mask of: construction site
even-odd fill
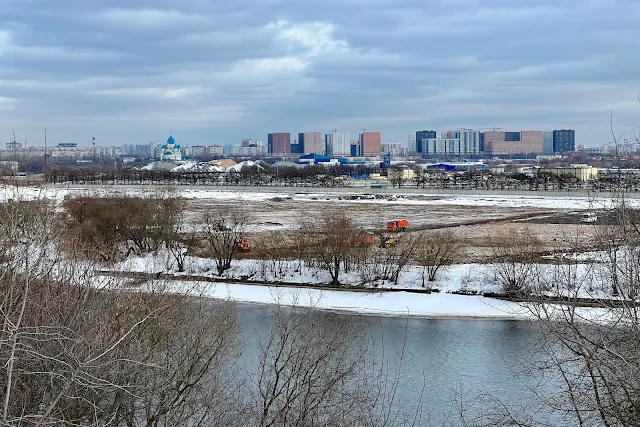
[[[228,194],[211,193],[211,198],[200,195],[196,197],[185,196],[188,214],[185,220],[197,229],[203,215],[214,210],[241,211],[251,219],[241,249],[245,257],[258,256],[247,249],[252,241],[269,242],[274,233],[282,237],[288,234],[292,239],[323,214],[334,211],[348,213],[358,225],[360,234],[359,242],[363,244],[375,244],[382,247],[394,244],[402,234],[410,235],[429,230],[449,229],[461,241],[462,255],[466,262],[482,262],[488,255],[489,237],[501,236],[508,239],[510,234],[527,232],[541,242],[541,251],[555,251],[574,248],[578,242],[586,251],[593,246],[592,238],[606,217],[592,216],[597,209],[597,202],[585,199],[554,199],[540,200],[521,198],[495,197],[455,198],[447,196],[430,195],[412,196],[321,194],[287,193],[279,194],[245,193],[232,197]],[[585,215],[591,216],[588,221],[583,220]]]

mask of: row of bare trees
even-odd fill
[[[140,255],[165,249],[179,271],[185,271],[187,254],[199,252],[213,259],[218,276],[232,268],[232,262],[238,255],[238,241],[246,236],[251,219],[247,211],[222,207],[206,213],[191,223],[186,220],[186,201],[170,192],[161,192],[145,197],[80,197],[66,199],[63,205],[67,214],[68,229],[67,238],[77,243],[78,250],[92,256],[98,256],[100,262],[114,262],[132,253]],[[274,263],[297,262],[304,266],[327,272],[330,286],[339,286],[342,274],[357,272],[363,284],[386,280],[396,284],[407,265],[413,263],[423,267],[423,286],[436,280],[438,273],[454,262],[459,253],[459,243],[452,232],[443,230],[418,233],[405,233],[392,244],[382,246],[362,241],[363,231],[352,215],[338,210],[328,210],[322,213],[301,220],[297,231],[289,234],[272,233],[261,239],[256,237],[252,242],[260,257]],[[378,243],[388,238],[379,234]]]
[[[328,273],[330,286],[340,286],[342,274],[357,273],[363,285],[383,281],[388,281],[397,284],[403,271],[411,264],[423,266],[423,284],[436,280],[438,274],[458,259],[459,253],[459,241],[451,231],[443,230],[435,230],[417,233],[408,233],[389,235],[380,232],[375,238],[375,242],[364,239],[365,234],[353,216],[343,211],[329,209],[319,214],[301,219],[297,232],[290,234],[289,241],[282,237],[277,241],[286,249],[279,252],[268,249],[270,259],[278,258],[296,260],[306,266]],[[274,239],[270,235],[268,239],[272,246]],[[383,244],[390,238],[394,241],[390,244]]]

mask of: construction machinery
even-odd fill
[[[360,245],[364,245],[375,244],[376,240],[376,237],[374,233],[363,233],[358,236],[358,242]]]
[[[235,243],[235,247],[237,251],[244,252],[250,252],[251,250],[251,245],[249,239],[245,237],[240,237]]]
[[[396,220],[387,222],[386,229],[390,232],[402,232],[406,230],[408,226],[408,221],[404,219],[400,220]]]
[[[380,247],[383,248],[390,247],[388,246],[393,246],[400,242],[400,236],[398,235],[381,235],[380,238]]]

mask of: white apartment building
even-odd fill
[[[441,139],[455,139],[460,140],[460,146],[455,149],[456,154],[449,154],[452,155],[459,155],[463,156],[468,155],[479,155],[483,152],[482,141],[482,132],[478,130],[468,129],[457,129],[452,131],[442,132]]]
[[[232,156],[245,157],[263,157],[267,155],[267,146],[251,146],[233,145],[232,148]]]
[[[408,150],[409,154],[417,153],[416,152],[417,146],[416,133],[411,131],[408,135]]]
[[[423,149],[422,153],[428,155],[459,156],[467,154],[463,149],[463,145],[460,139],[452,138],[431,138],[423,140]]]
[[[333,132],[325,135],[325,139],[326,151],[327,155],[332,156],[338,156],[347,157],[351,155],[351,139],[350,132],[342,132],[333,131]]]
[[[399,143],[381,143],[381,153],[383,154],[390,153],[393,157],[406,156],[407,154],[407,147]]]

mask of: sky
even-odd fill
[[[640,0],[233,0],[1,0],[0,15],[0,143],[4,145],[13,129],[17,140],[41,146],[45,127],[49,143],[74,142],[88,146],[95,135],[97,145],[120,145],[165,140],[170,132],[182,144],[238,144],[242,138],[267,139],[267,132],[314,132],[349,131],[354,139],[363,129],[382,132],[382,141],[407,143],[408,132],[422,129],[495,128],[512,131],[531,130],[576,129],[576,143],[594,147],[612,141],[611,116],[616,137],[632,138],[634,125],[640,125]]]

